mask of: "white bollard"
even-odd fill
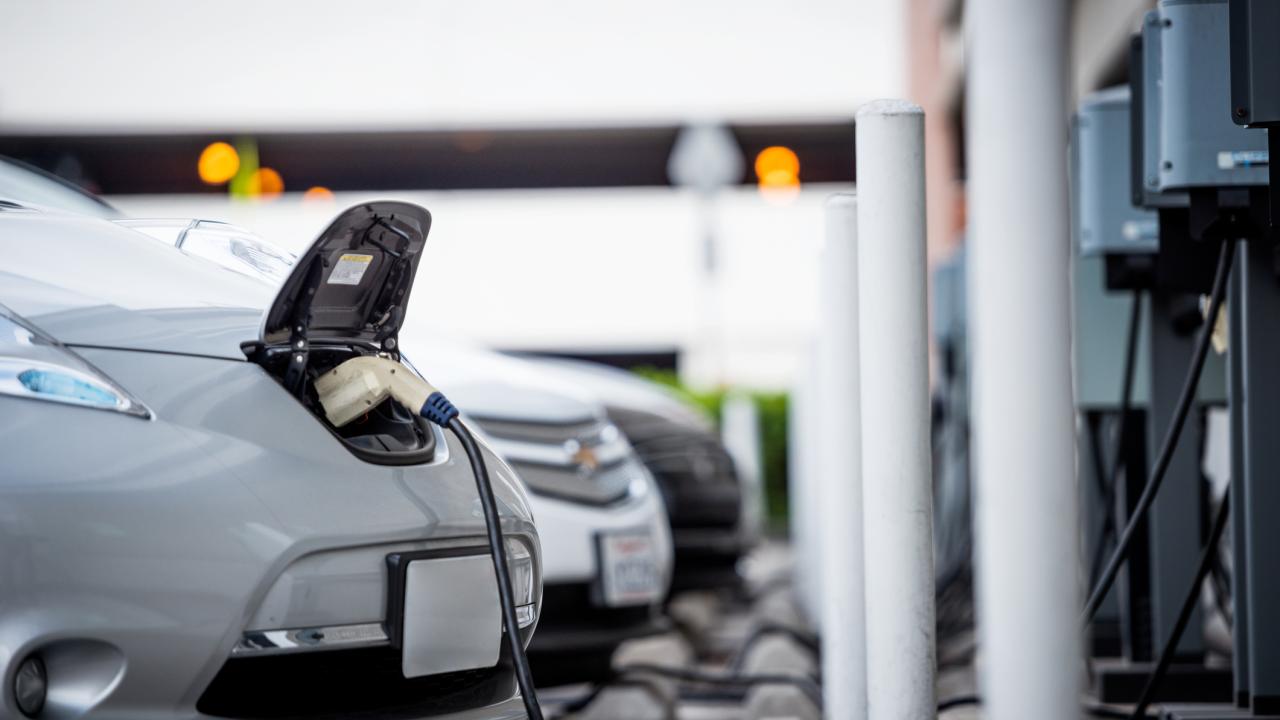
[[[856,116],[857,173],[859,192],[858,233],[858,288],[862,417],[862,459],[868,689],[869,720],[921,720],[935,717],[935,596],[933,554],[926,266],[923,113],[918,106],[902,101],[880,100],[861,107]]]
[[[866,668],[862,547],[863,538],[858,359],[858,294],[857,199],[851,193],[833,194],[826,204],[826,244],[822,254],[821,323],[817,348],[817,437],[819,450],[815,455],[813,492],[821,527],[821,619],[824,710],[826,717],[856,720],[866,718]]]
[[[982,690],[985,717],[995,720],[1076,720],[1079,716],[1079,637],[1078,526],[1070,363],[1069,251],[1067,200],[1067,3],[1063,0],[975,0],[967,6],[969,38],[967,112],[970,213],[969,280],[976,549],[979,644],[983,657]]]

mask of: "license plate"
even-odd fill
[[[647,604],[660,599],[663,591],[661,574],[659,569],[652,537],[646,529],[602,533],[597,536],[600,563],[599,598],[605,606],[621,606]]]
[[[406,678],[463,670],[493,667],[499,661],[502,621],[492,560],[487,554],[417,560],[408,563],[403,575],[402,672]]]

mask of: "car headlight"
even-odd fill
[[[275,285],[281,284],[290,272],[297,259],[295,255],[278,247],[247,230],[227,223],[207,220],[147,219],[129,218],[115,221],[119,225],[131,228],[179,249],[186,254],[207,260],[229,270]]]
[[[52,338],[29,326],[0,307],[0,394],[28,399],[62,403],[118,412],[142,418],[152,417],[148,409],[86,361]]]
[[[184,233],[177,245],[184,253],[209,260],[227,269],[260,279],[272,284],[279,284],[288,276],[297,258],[293,254],[283,250],[247,231],[225,224],[206,221],[201,221]]]
[[[529,627],[537,618],[536,607],[536,581],[533,557],[527,545],[522,541],[508,537],[505,542],[508,568],[512,583],[513,595],[517,606],[516,610],[519,628]]]

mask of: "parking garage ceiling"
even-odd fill
[[[288,191],[321,185],[332,190],[411,190],[661,186],[670,184],[666,167],[679,126],[658,126],[573,129],[364,132],[233,134],[60,135],[0,137],[0,154],[22,160],[107,195],[226,192],[202,183],[195,169],[200,152],[211,142],[250,140],[256,145],[259,161],[281,173]],[[853,122],[840,123],[730,126],[745,158],[752,158],[767,146],[782,145],[793,149],[800,159],[803,182],[852,182],[854,163]],[[749,164],[740,182],[755,183]]]

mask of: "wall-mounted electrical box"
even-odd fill
[[[1240,127],[1233,120],[1229,39],[1229,12],[1227,0],[1161,0],[1156,13],[1158,24],[1144,23],[1144,46],[1150,38],[1159,48],[1159,68],[1155,83],[1159,97],[1159,125],[1157,191],[1164,192],[1194,189],[1265,185],[1267,181],[1267,135]],[[1152,86],[1144,83],[1144,91]]]
[[[1145,14],[1140,34],[1135,37],[1130,59],[1130,73],[1132,88],[1131,121],[1131,167],[1134,204],[1146,208],[1186,207],[1189,203],[1186,193],[1161,192],[1160,177],[1160,138],[1162,101],[1161,62],[1161,20],[1158,12],[1153,10]]]
[[[1158,221],[1155,211],[1134,207],[1130,191],[1130,91],[1127,85],[1099,91],[1082,100],[1073,119],[1072,130],[1072,195],[1073,227],[1078,250],[1083,255],[1126,253],[1153,253],[1158,251]]]
[[[1280,86],[1276,83],[1280,75],[1280,44],[1276,37],[1276,30],[1280,28],[1280,4],[1272,0],[1230,0],[1229,9],[1231,84],[1231,106],[1232,118],[1237,124],[1254,127],[1280,124]]]

